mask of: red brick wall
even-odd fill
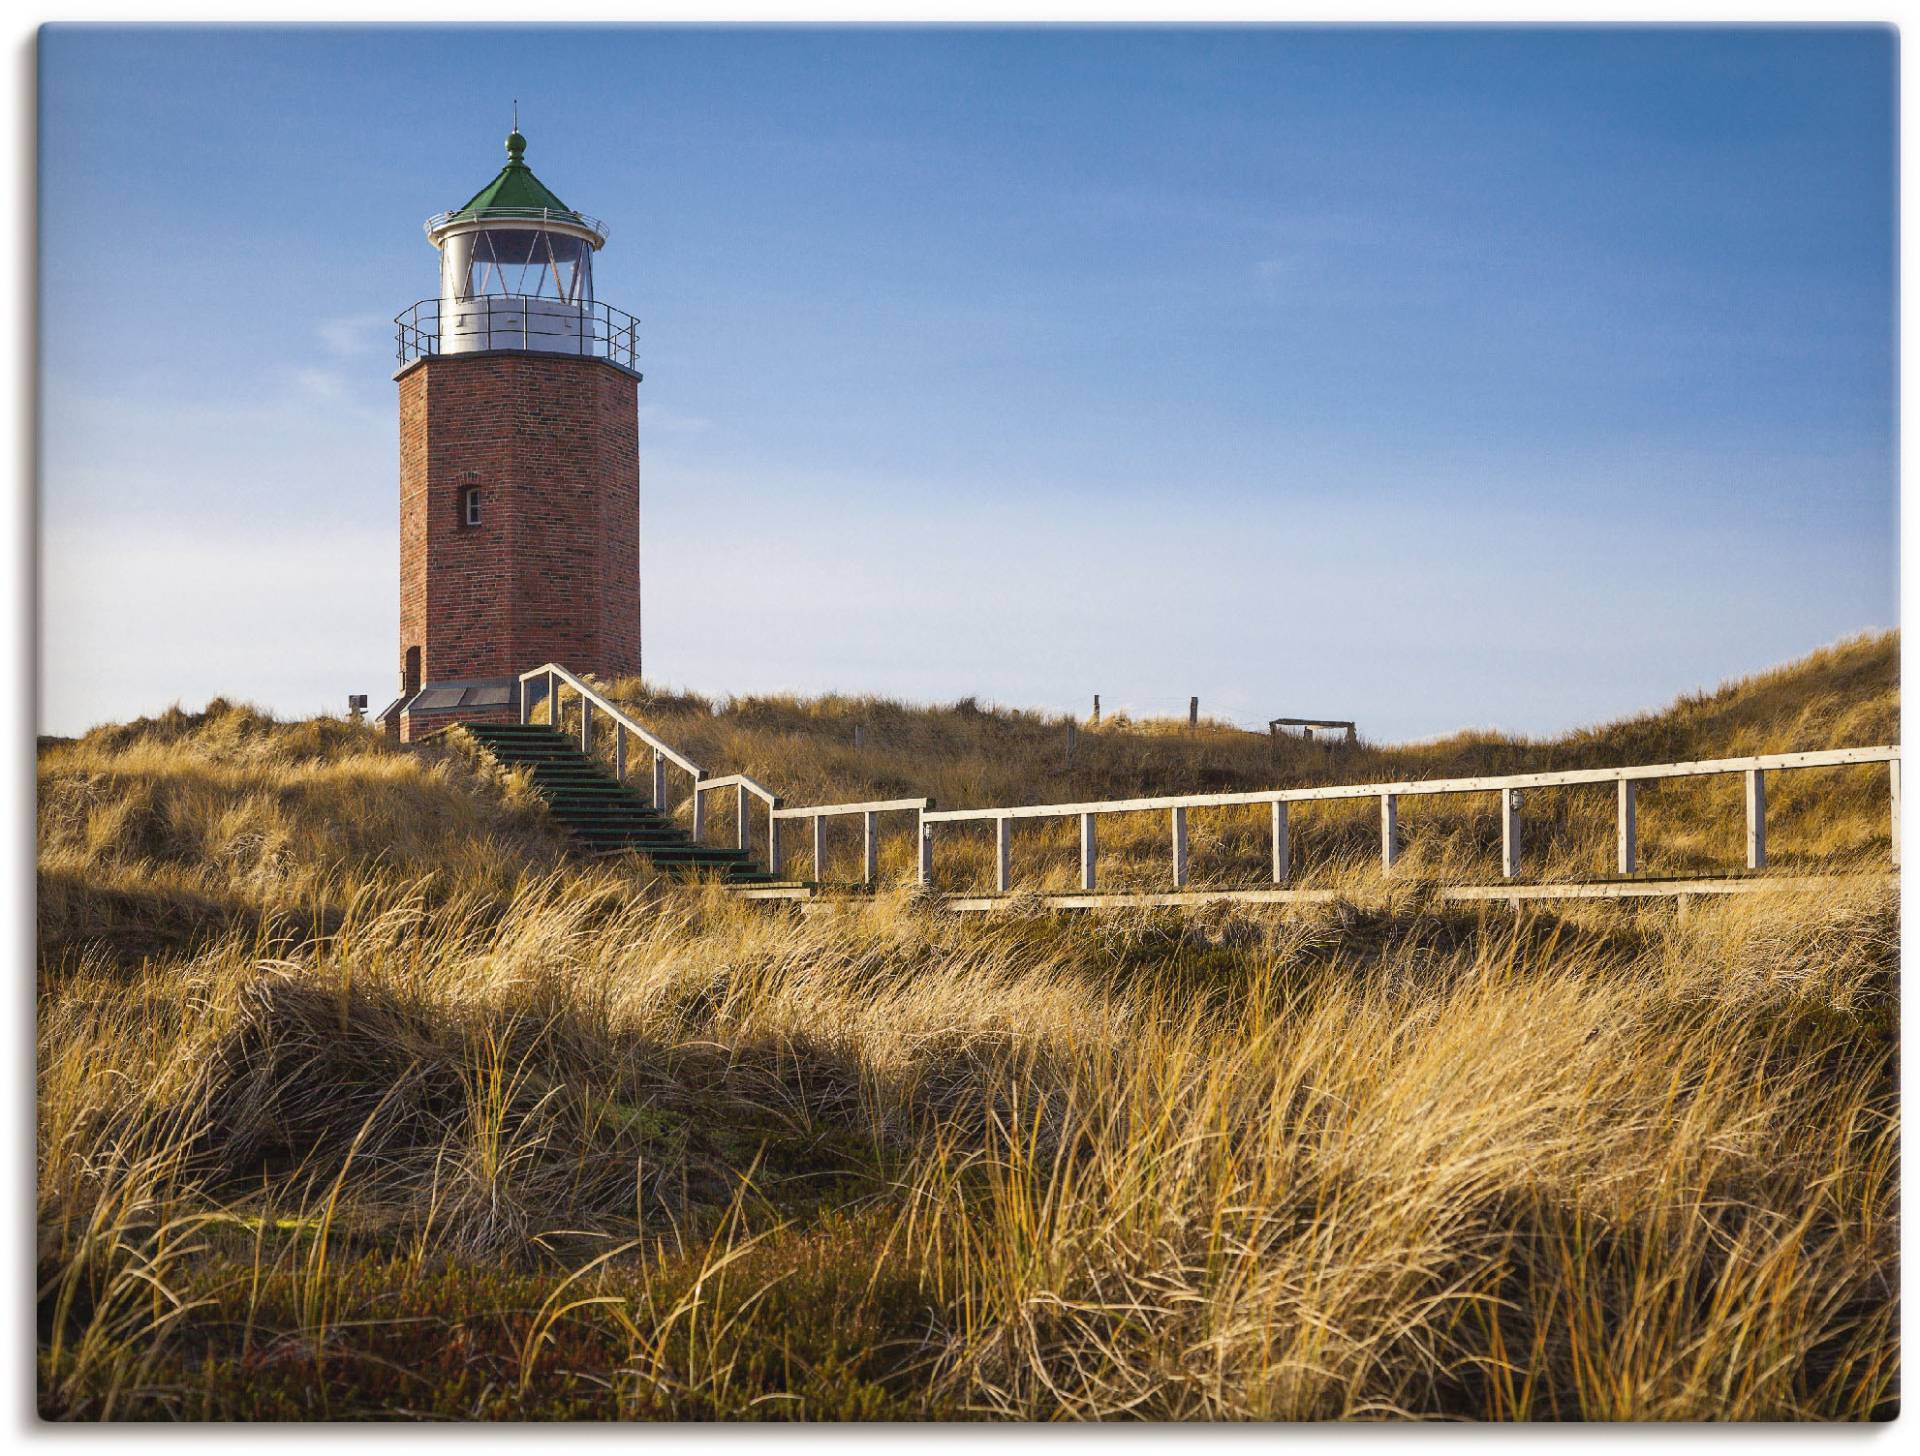
[[[511,675],[550,660],[609,678],[641,672],[636,380],[593,359],[493,353],[429,358],[400,377],[401,664],[411,646],[421,646],[423,683]],[[465,526],[462,494],[470,484],[482,489],[482,524]]]

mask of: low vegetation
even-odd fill
[[[459,745],[408,753],[343,722],[283,723],[217,703],[41,746],[38,1072],[40,1409],[51,1418],[1372,1418],[1884,1418],[1897,1402],[1897,904],[1883,872],[1845,874],[1826,895],[1754,895],[1721,904],[1486,915],[1377,894],[1369,830],[1325,818],[1307,872],[1357,893],[1300,909],[949,917],[903,888],[810,915],[655,880],[642,866],[572,861],[525,784]],[[1864,639],[1652,716],[1543,745],[1464,739],[1406,749],[1282,746],[1219,729],[1103,724],[1064,766],[1059,722],[961,707],[666,699],[619,687],[665,735],[720,771],[746,770],[800,801],[926,791],[953,805],[1695,757],[1897,740],[1897,642]],[[1887,845],[1884,779],[1844,769],[1774,795],[1776,852],[1803,866],[1880,871]],[[1726,864],[1738,852],[1737,808],[1704,789],[1643,816],[1650,851]],[[1408,816],[1410,860],[1433,873],[1487,869],[1478,814]],[[1605,808],[1571,796],[1541,833],[1543,866],[1574,866],[1609,833]],[[1236,874],[1233,821],[1222,820],[1206,873]],[[1162,856],[1158,823],[1140,828],[1141,874]],[[943,848],[943,875],[978,868]]]
[[[607,688],[655,731],[715,773],[745,772],[796,805],[931,795],[942,808],[1048,803],[1604,767],[1895,742],[1899,738],[1896,640],[1891,635],[1853,639],[1786,668],[1685,698],[1668,709],[1543,742],[1471,732],[1428,743],[1396,746],[1270,737],[1208,722],[1103,720],[1077,723],[1070,755],[1065,717],[981,709],[970,700],[934,710],[872,699],[738,698],[724,702],[651,692],[632,680]],[[1769,859],[1783,871],[1885,862],[1889,846],[1885,767],[1872,765],[1776,776],[1769,786]],[[1725,873],[1743,867],[1739,779],[1649,782],[1639,790],[1642,869],[1655,875]],[[1499,824],[1494,793],[1403,800],[1404,878],[1494,878],[1499,864]],[[1614,802],[1610,785],[1529,792],[1524,812],[1527,873],[1542,879],[1590,878],[1612,867]],[[1339,886],[1378,853],[1377,806],[1369,800],[1293,806],[1292,843],[1296,883]],[[1225,886],[1269,883],[1267,810],[1255,806],[1196,812],[1190,826],[1194,882]],[[1102,888],[1166,888],[1168,851],[1164,813],[1102,818],[1100,836]],[[1077,828],[1071,820],[1021,821],[1013,836],[1016,884],[1042,890],[1077,886]],[[943,888],[985,890],[994,882],[990,827],[946,826],[938,832],[935,879]],[[826,873],[816,874],[807,835],[788,833],[787,868],[810,877],[847,881],[859,868],[858,820],[830,820]],[[882,823],[882,877],[909,877],[914,849],[907,818]],[[731,795],[711,795],[712,832],[732,842]],[[752,844],[764,853],[764,822],[750,810]]]

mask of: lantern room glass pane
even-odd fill
[[[541,228],[495,227],[453,234],[442,245],[442,296],[453,301],[484,295],[534,296],[585,305],[592,300],[591,245],[579,237]]]

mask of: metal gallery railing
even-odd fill
[[[422,300],[396,316],[396,355],[400,365],[457,351],[444,346],[450,337],[459,339],[471,352],[514,349],[600,358],[638,373],[638,318],[599,300],[576,303],[538,295],[488,294],[450,302],[438,297]]]

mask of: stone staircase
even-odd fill
[[[585,852],[599,857],[638,852],[659,868],[682,877],[718,876],[728,885],[746,889],[799,886],[771,874],[745,851],[698,843],[670,817],[655,810],[646,797],[619,782],[579,749],[572,738],[543,725],[467,724],[465,729],[502,765],[526,768],[554,819],[564,827]]]

